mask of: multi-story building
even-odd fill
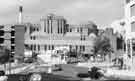
[[[1,25],[0,28],[0,46],[5,47],[11,51],[11,53],[10,51],[11,57],[12,59],[15,53],[14,51],[15,49],[15,41],[14,43],[15,39],[14,41],[15,37],[15,33],[14,35],[15,31],[12,25]]]
[[[15,55],[15,58],[19,56],[23,56],[24,54],[24,36],[25,30],[24,32],[25,26],[23,25],[1,25],[0,28],[0,46],[2,46],[8,48],[11,52],[10,53],[13,59],[14,57]]]
[[[135,0],[126,0],[125,7],[125,20],[126,26],[125,27],[126,33],[125,38],[126,36],[126,53],[130,55],[132,59],[133,54],[133,50],[135,43],[134,38],[135,40]]]
[[[67,24],[66,20],[65,18],[61,16],[57,16],[53,14],[50,14],[46,17],[41,19],[41,24],[37,26],[39,26],[39,28],[37,32],[36,30],[33,32],[29,30],[33,27],[30,27],[30,26],[26,28],[26,35],[29,35],[29,38],[25,39],[25,44],[27,44],[30,48],[31,46],[31,50],[38,52],[49,50],[51,50],[57,47],[66,46],[70,48],[71,49],[75,49],[77,51],[81,51],[81,53],[89,54],[93,54],[93,49],[96,36],[97,32],[97,27],[94,23],[90,22],[87,23],[89,24],[77,25],[71,25]],[[30,33],[31,32],[33,33]]]

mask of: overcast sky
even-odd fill
[[[24,12],[23,11],[24,20],[25,22],[29,21],[34,23],[39,22],[40,18],[43,16],[44,16],[49,13],[54,13],[61,16],[64,16],[67,20],[69,24],[77,24],[84,23],[88,21],[92,21],[96,23],[97,25],[102,26],[108,25],[112,23],[115,20],[120,19],[123,17],[124,13],[124,0],[23,0]],[[0,0],[0,24],[12,24],[17,22],[18,18],[18,12],[19,0]]]

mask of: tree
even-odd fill
[[[110,57],[110,55],[113,51],[112,47],[111,46],[110,41],[107,37],[103,36],[98,36],[100,37],[97,37],[95,44],[95,49],[94,53],[95,51],[95,56],[99,55],[97,54],[101,55],[101,56],[105,61],[105,56],[109,54]]]
[[[10,50],[4,47],[1,47],[0,45],[0,64],[3,64],[9,61],[10,55]]]
[[[0,64],[4,64],[4,68],[6,69],[6,67],[5,63],[9,62],[10,58],[10,50],[8,48],[0,46]]]

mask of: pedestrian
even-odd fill
[[[120,65],[120,69],[124,68],[123,67],[123,63],[124,65],[123,60],[123,58],[121,58],[119,59]]]

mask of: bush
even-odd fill
[[[5,73],[2,69],[0,72],[0,76],[4,76],[5,74]]]
[[[99,73],[100,68],[94,67],[93,68],[92,66],[91,71],[88,72],[90,76],[91,79],[98,79],[102,77],[103,77],[103,75],[100,71]]]
[[[82,78],[88,78],[89,76],[89,74],[87,73],[81,73],[77,74],[77,77]]]

